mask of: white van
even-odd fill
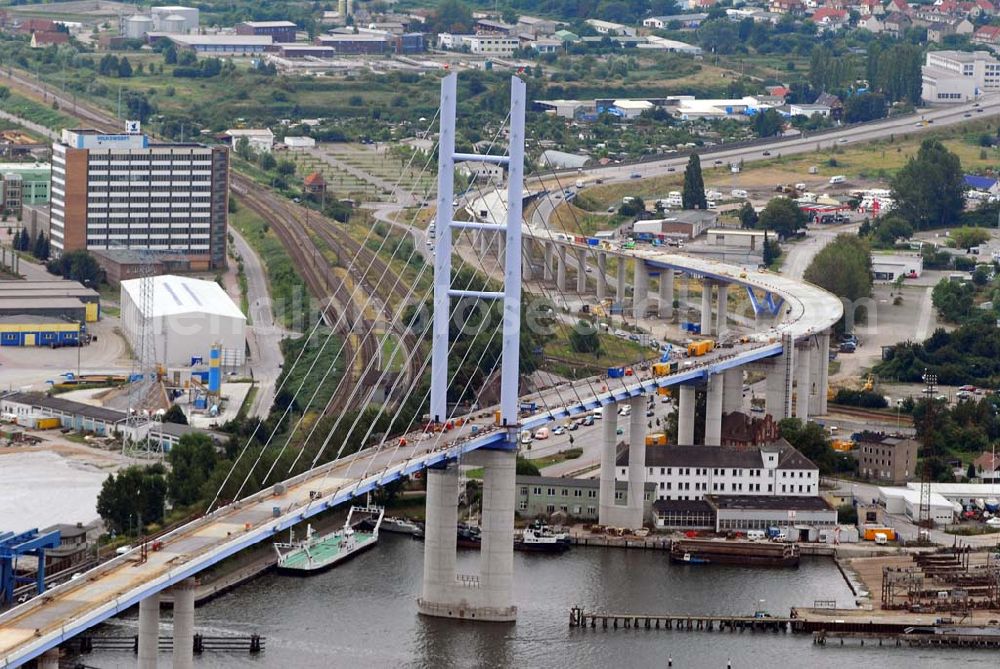
[[[874,534],[874,540],[875,544],[880,545],[886,545],[888,540],[888,536],[884,533],[880,532]]]
[[[747,539],[750,541],[763,541],[766,537],[766,533],[762,530],[747,530]]]
[[[532,441],[532,433],[527,430],[522,431],[520,438],[520,443],[523,445],[529,445]]]
[[[544,440],[549,438],[550,432],[547,427],[543,427],[536,430],[534,434],[534,439],[540,440]]]
[[[842,175],[832,176],[829,180],[829,184],[832,185],[844,183],[846,181],[846,177]]]
[[[603,407],[600,407],[593,410],[591,415],[592,415],[594,419],[603,419]]]

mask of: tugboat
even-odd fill
[[[515,539],[514,546],[515,550],[530,552],[559,553],[567,551],[570,547],[570,541],[567,533],[555,533],[545,524],[537,522],[524,529],[520,537]]]
[[[356,507],[352,506],[344,525],[341,529],[326,535],[317,535],[309,524],[304,540],[296,541],[292,532],[288,543],[273,543],[278,557],[277,567],[280,572],[308,575],[328,569],[375,545],[378,539],[379,530],[384,513],[384,509],[380,507]],[[356,512],[375,519],[373,527],[370,531],[355,528],[351,521]]]

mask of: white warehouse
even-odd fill
[[[884,506],[888,513],[904,515],[915,522],[919,519],[920,511],[920,498],[921,494],[919,489],[909,488],[879,487],[879,503]],[[930,517],[937,526],[948,525],[954,522],[955,515],[961,511],[961,505],[951,502],[939,493],[932,492],[930,498]]]
[[[151,306],[147,314],[154,344],[155,362],[169,366],[188,367],[196,356],[208,361],[211,345],[218,343],[222,349],[222,366],[230,368],[243,365],[245,357],[245,339],[246,317],[216,282],[165,274],[151,279]],[[121,315],[122,329],[133,350],[137,350],[143,311],[142,279],[121,281]]]

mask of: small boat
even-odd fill
[[[289,542],[273,544],[278,556],[277,568],[281,572],[303,574],[317,573],[332,567],[375,545],[385,510],[380,507],[358,507],[352,506],[344,525],[341,529],[326,535],[319,535],[314,532],[311,525],[307,526],[306,539],[296,541],[291,531]],[[374,518],[374,524],[370,530],[356,529],[352,521],[356,514],[366,514],[368,520]]]
[[[528,552],[561,553],[567,551],[570,547],[570,541],[568,535],[564,533],[555,533],[547,525],[536,523],[524,529],[520,537],[515,539],[514,549]]]
[[[457,526],[457,547],[461,548],[480,549],[482,540],[480,527],[462,523]]]
[[[412,535],[422,534],[423,528],[415,522],[405,518],[390,517],[386,517],[382,519],[380,531],[385,532]],[[369,518],[362,521],[360,527],[369,530],[373,528],[375,523],[375,518]]]
[[[678,556],[671,554],[671,559],[676,562],[687,564],[709,564],[710,560],[699,557],[690,553],[685,553],[682,555]]]

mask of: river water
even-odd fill
[[[814,646],[809,635],[651,630],[570,629],[568,623],[570,606],[613,612],[752,613],[758,606],[776,615],[786,615],[791,605],[809,606],[816,600],[836,600],[841,607],[853,606],[853,596],[833,562],[824,558],[805,559],[798,569],[750,569],[722,566],[681,566],[668,563],[666,552],[576,547],[563,556],[515,554],[515,590],[519,613],[517,625],[472,624],[419,617],[415,605],[422,575],[422,544],[405,537],[383,534],[376,548],[324,574],[306,578],[268,574],[196,609],[196,630],[206,635],[259,633],[266,638],[266,651],[257,657],[207,653],[194,661],[197,668],[276,667],[283,669],[346,667],[567,667],[666,667],[669,657],[677,668],[746,668],[942,667],[955,661],[967,666],[997,667],[997,652]],[[90,667],[135,667],[133,653],[101,652],[80,658]],[[136,629],[135,613],[102,626],[100,634],[133,635]],[[479,553],[460,551],[459,568],[472,573]],[[163,634],[169,634],[169,612],[163,612]],[[169,657],[163,655],[160,666],[169,666]]]

